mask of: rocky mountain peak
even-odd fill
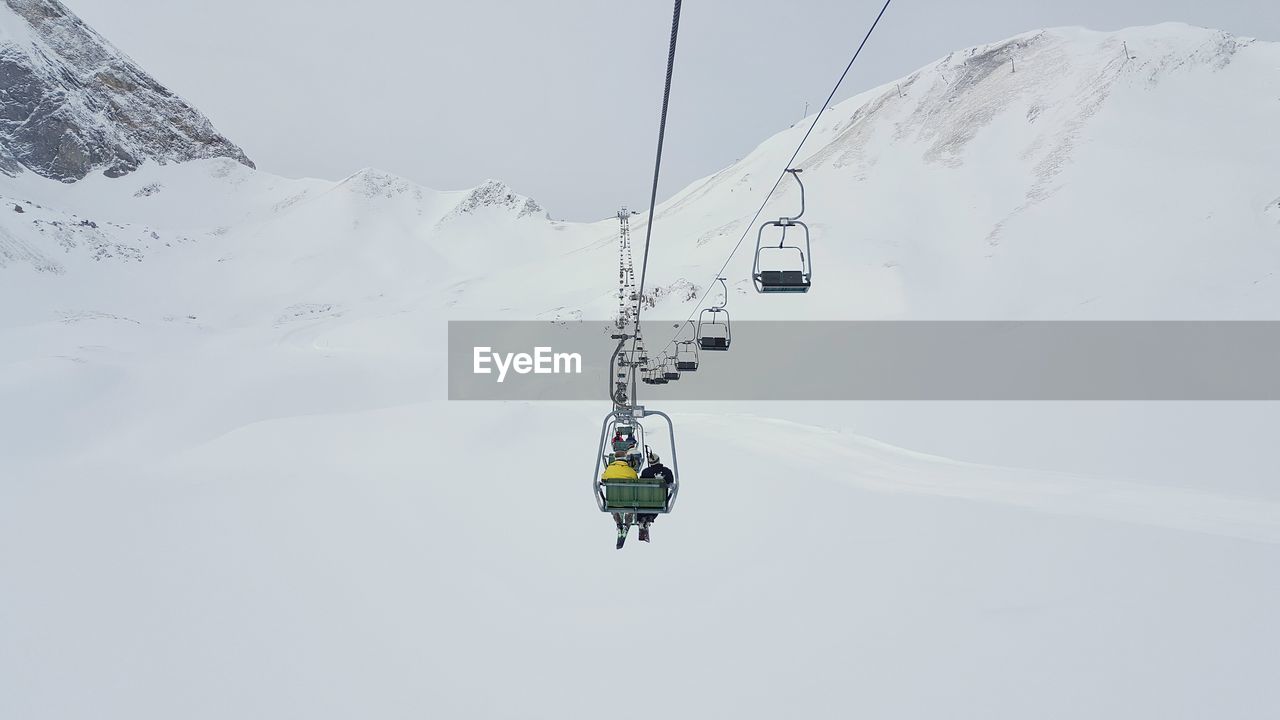
[[[473,189],[461,203],[454,210],[454,214],[466,214],[473,213],[483,208],[494,207],[504,208],[511,211],[515,211],[518,217],[546,213],[535,200],[514,192],[506,183],[490,179]]]
[[[113,178],[128,173],[147,160],[165,163],[224,156],[253,168],[242,150],[216,131],[206,117],[171,92],[56,0],[5,0],[0,7],[0,172],[13,175],[25,170],[70,183],[98,170]]]

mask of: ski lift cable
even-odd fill
[[[780,174],[720,268],[715,274],[715,278],[722,276],[765,208],[768,202],[790,170],[805,144],[841,86],[893,0],[886,0],[826,99]],[[713,279],[701,296],[686,320],[686,323],[698,313],[717,282]],[[678,331],[658,353],[664,352],[675,340],[679,333]],[[678,327],[683,328],[684,322]]]
[[[650,246],[662,158],[672,79],[675,61],[682,0],[675,0],[674,5],[661,112],[649,211],[636,303],[635,324],[637,337],[640,333],[640,323]],[[633,337],[632,348],[634,352],[636,342]]]

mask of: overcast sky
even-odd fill
[[[266,172],[337,179],[370,165],[433,187],[458,190],[495,177],[541,202],[555,217],[582,220],[609,216],[623,203],[639,208],[647,202],[671,11],[669,0],[470,0],[462,3],[425,0],[64,0],[66,4],[165,84],[203,111]],[[806,102],[821,103],[883,0],[688,0],[684,4],[660,199],[742,157],[759,142],[802,117]],[[1108,30],[1174,20],[1280,41],[1280,1],[1266,0],[896,0],[841,90],[841,98],[897,78],[952,51],[1042,27],[1077,25]]]

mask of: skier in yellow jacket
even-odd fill
[[[628,460],[627,451],[614,453],[612,462],[607,465],[602,475],[602,481],[619,480],[627,480],[634,481],[638,480],[638,475]],[[617,549],[622,549],[629,526],[625,524],[623,514],[619,513],[613,513],[618,533],[616,545]]]

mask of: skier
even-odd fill
[[[626,451],[627,453],[627,461],[633,469],[639,472],[643,464],[643,458],[640,451],[636,446],[635,440],[633,436],[631,444]]]
[[[638,476],[642,479],[657,479],[664,485],[672,483],[672,475],[669,469],[662,465],[658,455],[646,446],[645,450],[647,462],[647,468]],[[637,514],[637,520],[640,524],[639,539],[644,542],[649,542],[649,525],[656,520],[657,514],[653,513]]]
[[[639,478],[628,460],[627,452],[614,452],[613,459],[605,469],[602,475],[602,481],[619,480],[625,481],[629,480],[634,481]],[[612,513],[618,530],[616,545],[617,550],[623,547],[630,526],[623,513]],[[647,539],[647,531],[641,537]]]
[[[623,435],[622,431],[618,430],[611,441],[612,446],[615,451],[622,451],[629,450],[637,445],[637,441],[634,434]]]

